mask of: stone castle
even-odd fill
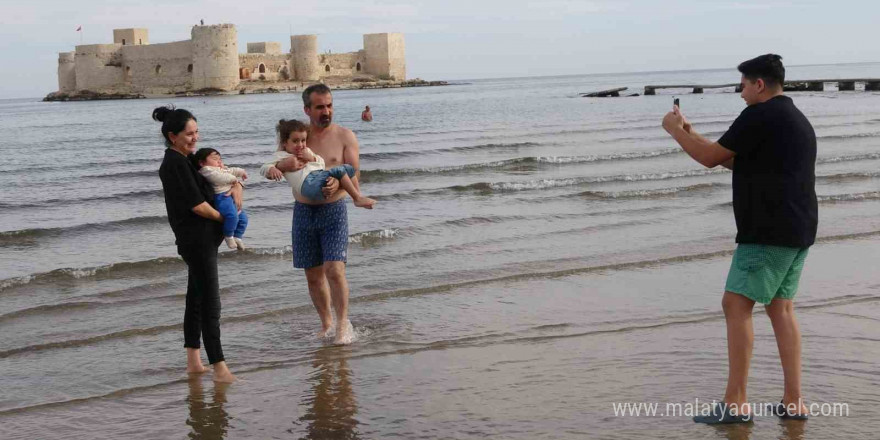
[[[325,81],[341,82],[387,80],[401,82],[406,80],[404,39],[401,33],[363,34],[363,49],[356,52],[336,54],[318,54],[316,35],[295,35],[290,37],[290,53],[283,53],[279,42],[247,42],[247,53],[239,53],[236,27],[231,24],[193,26],[190,40],[149,45],[148,30],[139,28],[113,30],[113,44],[77,45],[74,52],[59,53],[58,75],[59,93],[66,94],[88,93],[111,94],[168,94],[192,92],[229,92],[249,83],[285,81],[303,83]]]

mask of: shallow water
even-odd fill
[[[335,93],[336,120],[358,133],[364,193],[381,201],[373,212],[349,206],[350,236],[348,275],[352,290],[351,318],[360,339],[349,347],[333,347],[313,337],[318,325],[301,271],[292,270],[289,238],[291,201],[287,185],[261,180],[257,168],[274,150],[273,125],[279,118],[302,117],[294,94],[78,103],[0,101],[3,160],[0,176],[6,194],[0,204],[0,432],[2,438],[230,437],[285,438],[465,438],[489,435],[505,438],[749,438],[874,438],[880,350],[874,329],[880,318],[880,279],[870,267],[880,256],[880,94],[860,91],[791,94],[819,135],[817,190],[820,200],[820,239],[810,252],[797,301],[804,338],[804,391],[809,402],[848,402],[850,417],[817,417],[804,424],[761,418],[752,426],[717,429],[693,424],[687,416],[615,417],[613,403],[710,401],[721,397],[726,375],[726,344],[720,298],[735,236],[729,172],[702,169],[678,149],[658,125],[672,95],[607,99],[577,99],[577,92],[613,87],[677,82],[736,82],[735,71],[706,71],[620,75],[488,80],[445,87]],[[219,149],[227,164],[246,167],[251,175],[244,202],[251,216],[246,252],[221,252],[224,352],[241,382],[228,387],[215,387],[208,376],[189,381],[182,372],[182,319],[186,276],[166,220],[157,171],[163,148],[149,110],[170,100],[199,116],[202,145]],[[773,402],[781,396],[781,369],[768,319],[756,310],[756,340],[750,385],[752,402]],[[736,93],[681,94],[682,108],[700,132],[717,139],[744,106]],[[880,77],[880,64],[789,68],[788,78]],[[374,110],[374,123],[362,123],[357,116],[366,103]]]

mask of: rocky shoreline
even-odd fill
[[[179,97],[233,95],[276,93],[287,93],[301,91],[313,83],[294,81],[267,82],[261,81],[242,82],[238,88],[234,90],[207,89],[164,93],[130,93],[115,91],[101,92],[85,90],[74,92],[52,92],[42,99],[47,102],[87,101],[100,100],[135,99],[158,98],[173,96]],[[329,79],[324,82],[334,90],[350,90],[419,87],[442,86],[448,85],[448,81],[428,81],[417,79],[403,81],[377,80],[343,81],[337,82]]]

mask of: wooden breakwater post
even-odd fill
[[[860,79],[826,79],[804,80],[794,80],[786,81],[783,85],[784,91],[801,91],[820,92],[825,90],[825,83],[836,83],[838,86],[838,91],[855,91],[856,83],[864,83],[864,91],[880,91],[880,79],[874,78],[862,78]],[[694,94],[703,93],[705,89],[725,88],[732,87],[738,93],[742,91],[741,84],[737,83],[731,84],[707,85],[692,84],[666,85],[648,85],[644,87],[644,95],[656,95],[656,91],[660,89],[691,89]]]
[[[600,91],[584,93],[580,93],[581,97],[620,97],[620,92],[624,91],[628,89],[628,87],[618,87],[620,88],[609,89]]]
[[[644,95],[656,95],[656,89],[691,89],[692,93],[699,94],[704,93],[704,89],[710,89],[734,87],[738,86],[738,83],[729,83],[731,84],[708,85],[649,85],[644,87]]]

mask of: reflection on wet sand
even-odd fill
[[[744,424],[713,425],[717,434],[717,438],[721,438],[729,440],[749,440],[752,436],[752,432],[754,427],[754,423],[747,423]],[[780,440],[803,440],[805,430],[806,422],[801,420],[778,420],[781,431],[780,435],[776,438]],[[765,418],[769,421],[771,416]]]
[[[302,405],[308,408],[305,414],[299,420],[308,424],[305,439],[355,439],[359,436],[357,429],[358,422],[355,416],[357,412],[357,406],[352,386],[352,373],[347,364],[347,349],[343,347],[324,347],[317,350],[314,355],[313,366],[315,370],[308,379],[312,384],[312,392],[306,395]]]
[[[227,402],[226,393],[229,384],[214,383],[211,402],[207,402],[207,396],[203,388],[201,378],[196,377],[189,380],[189,394],[187,401],[189,408],[189,417],[185,423],[193,428],[187,436],[191,439],[223,439],[228,431],[229,417],[223,406]]]
[[[801,420],[780,420],[779,422],[782,427],[782,436],[779,438],[786,440],[804,440],[805,427],[808,422]]]
[[[711,425],[715,428],[717,434],[717,438],[721,438],[729,440],[749,440],[751,436],[754,425],[753,423],[740,423],[736,424]]]

